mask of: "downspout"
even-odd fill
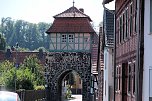
[[[137,6],[137,25],[136,23],[137,29],[137,53],[136,62],[135,73],[136,81],[135,83],[136,87],[135,85],[136,89],[135,87],[136,97],[136,101],[142,101],[142,93],[143,77],[143,62],[144,48],[143,44],[144,40],[143,37],[144,39],[143,35],[144,35],[143,33],[144,29],[143,25],[144,27],[143,23],[144,25],[144,0],[136,0]]]
[[[113,63],[114,67],[113,65],[114,71],[114,82],[113,95],[113,101],[115,101],[115,84],[116,70],[116,39],[115,30],[116,22],[115,24],[116,20],[115,18],[116,18],[115,12],[110,11],[109,9],[105,7],[105,4],[102,4],[104,9],[107,10],[114,15],[114,53],[113,54],[114,58],[113,56],[114,64]]]
[[[138,80],[139,82],[138,78],[138,74],[139,60],[139,5],[140,3],[139,2],[141,1],[137,0],[136,0],[137,10],[137,17],[136,15],[137,19],[137,25],[136,23],[137,28],[137,47],[136,60],[135,73],[135,79],[136,77],[135,81],[136,79],[135,84],[135,90],[136,96],[135,97],[135,101],[138,101],[138,95],[139,97],[138,90],[139,90],[138,87]]]

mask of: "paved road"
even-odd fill
[[[73,99],[69,100],[63,100],[66,101],[82,101],[82,95],[72,95]]]

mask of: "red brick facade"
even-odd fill
[[[136,4],[135,0],[116,0],[115,5],[116,3],[116,80],[116,90],[115,95],[116,101],[135,101],[135,95],[134,97],[135,89],[135,71],[136,55],[137,41],[136,26],[136,16],[135,18],[136,12]]]

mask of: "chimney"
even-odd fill
[[[84,9],[82,8],[78,9],[83,13],[84,13]]]

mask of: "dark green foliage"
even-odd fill
[[[31,50],[34,50],[40,47],[45,47],[43,48],[49,49],[49,38],[47,34],[45,33],[48,28],[49,28],[50,24],[41,22],[37,24],[30,23],[23,20],[19,20],[15,21],[13,20],[9,17],[5,18],[2,18],[1,20],[0,29],[0,33],[2,33],[2,34],[6,39],[6,44],[11,47],[11,46],[15,46],[18,41],[20,47],[23,48]]]
[[[34,86],[30,80],[28,80],[24,79],[24,81],[23,79],[20,85],[22,85],[21,88],[24,89],[29,90],[33,90],[34,88]]]
[[[5,39],[0,32],[0,50],[5,50],[6,44]]]

